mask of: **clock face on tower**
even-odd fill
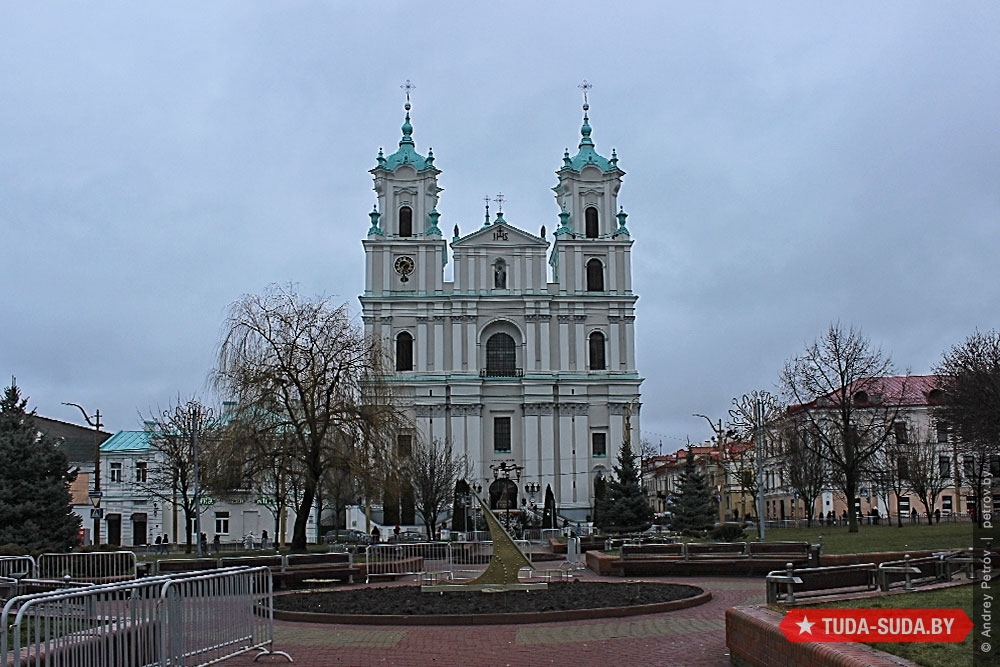
[[[408,256],[400,256],[395,260],[394,265],[395,270],[401,277],[401,282],[406,282],[409,280],[408,276],[414,271],[414,260]]]

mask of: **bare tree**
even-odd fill
[[[853,327],[846,329],[837,322],[831,325],[823,336],[807,348],[804,353],[787,362],[781,374],[781,382],[792,413],[800,417],[809,437],[803,440],[828,466],[832,482],[844,495],[851,506],[866,470],[892,436],[892,427],[902,403],[906,382],[887,382],[894,372],[891,359]],[[849,532],[858,532],[857,513],[849,511]]]
[[[905,492],[909,491],[909,469],[907,443],[895,437],[886,441],[885,446],[873,456],[866,472],[866,476],[870,479],[877,496],[883,499],[887,514],[891,514],[889,502],[890,493],[894,495],[897,504],[896,511],[898,528],[903,526],[903,516],[899,508],[899,500]],[[887,521],[891,519],[887,515]]]
[[[784,445],[780,459],[784,477],[804,502],[806,509],[807,526],[811,527],[816,501],[827,486],[828,477],[825,463],[815,447],[809,447],[805,440],[809,436],[808,429],[802,429],[800,421],[792,419],[787,422],[782,430]]]
[[[196,495],[196,480],[200,481],[200,473],[197,469],[197,463],[211,460],[214,450],[220,441],[222,425],[214,410],[194,397],[183,403],[179,397],[176,403],[145,421],[145,427],[154,459],[144,479],[136,479],[135,486],[143,492],[161,499],[165,505],[171,505],[183,512],[186,552],[191,553],[193,542],[193,522],[199,509],[199,499]],[[205,470],[210,471],[212,467],[210,463]]]
[[[278,429],[291,440],[295,465],[291,469],[301,475],[302,492],[298,502],[291,547],[296,551],[305,551],[307,542],[306,527],[321,481],[329,468],[347,460],[337,448],[355,448],[359,443],[369,450],[365,461],[379,461],[387,442],[386,431],[396,421],[386,413],[394,411],[390,391],[382,389],[386,383],[380,342],[366,339],[350,317],[346,304],[334,307],[326,297],[308,301],[289,289],[273,286],[262,295],[247,295],[231,306],[219,351],[215,379],[220,391],[232,397],[243,410],[252,405],[254,410],[274,416],[268,427]]]
[[[403,460],[402,467],[403,476],[409,483],[413,491],[416,510],[423,522],[430,539],[436,534],[438,517],[445,510],[453,499],[457,482],[466,478],[472,469],[464,456],[456,457],[450,444],[437,439],[428,442],[418,441],[408,456]]]
[[[937,498],[950,482],[950,459],[941,460],[941,448],[927,428],[920,432],[912,429],[912,441],[909,446],[908,467],[909,487],[919,499],[928,518],[928,524],[932,523],[933,514]]]
[[[940,423],[948,425],[958,441],[956,448],[965,461],[965,477],[969,480],[975,500],[977,522],[981,525],[984,519],[980,510],[984,505],[984,497],[993,490],[986,488],[987,480],[992,478],[994,484],[1000,483],[1000,470],[996,470],[1000,447],[1000,334],[996,331],[982,333],[976,331],[962,343],[950,348],[934,371],[940,377],[940,405],[934,411],[934,416]]]

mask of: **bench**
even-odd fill
[[[685,545],[685,555],[687,559],[700,558],[744,558],[748,555],[746,542],[716,542],[696,543],[692,542]]]
[[[872,562],[867,564],[794,569],[794,566],[770,572],[765,578],[767,586],[766,599],[768,604],[784,603],[791,604],[795,603],[797,598],[814,598],[847,593],[876,591],[877,587],[877,567]],[[796,579],[789,583],[788,577]],[[787,587],[791,582],[791,590]]]
[[[684,558],[685,554],[684,544],[678,543],[672,544],[624,544],[620,546],[620,552],[623,560],[633,559],[664,558]]]
[[[218,560],[213,558],[194,558],[190,559],[164,559],[156,562],[156,574],[176,573],[211,570],[219,568]]]
[[[278,555],[272,555],[270,556],[242,556],[222,557],[216,560],[219,568],[238,567],[267,567],[274,571],[282,569],[284,565],[284,560],[282,556]]]
[[[903,581],[905,589],[910,590],[916,584],[936,582],[942,579],[942,559],[939,555],[913,559],[906,555],[903,560],[893,561],[883,563],[878,566],[878,580],[879,588],[883,591],[889,591],[893,586]]]
[[[749,558],[762,563],[768,562],[773,563],[775,567],[790,562],[797,567],[819,566],[820,545],[810,545],[806,542],[748,542],[749,552]]]
[[[327,579],[353,583],[354,577],[361,574],[360,569],[354,565],[353,554],[345,552],[330,552],[313,554],[289,554],[283,558],[283,565],[280,571],[272,571],[272,576],[277,587],[283,587],[299,584],[307,580]]]

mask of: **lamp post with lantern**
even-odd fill
[[[511,508],[517,509],[518,484],[524,467],[505,461],[490,466],[495,481],[503,479],[502,490],[497,509],[505,509],[505,526],[508,531],[512,530]],[[513,499],[509,496],[513,488]]]

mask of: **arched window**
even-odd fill
[[[502,332],[493,334],[487,341],[486,350],[486,377],[517,377],[516,360],[516,348],[514,340],[511,336]]]
[[[604,291],[604,286],[603,265],[599,259],[593,258],[587,262],[586,269],[586,275],[587,291],[595,291],[600,292]]]
[[[585,234],[586,238],[597,239],[599,234],[598,213],[597,207],[590,206],[585,209]]]
[[[398,334],[396,341],[396,371],[413,371],[413,336],[409,333],[404,331]]]
[[[410,237],[413,235],[412,226],[412,209],[408,206],[404,206],[399,209],[399,215],[398,219],[399,225],[399,237]]]
[[[605,337],[603,333],[599,332],[592,332],[589,338],[589,348],[590,370],[606,370],[605,351]]]

